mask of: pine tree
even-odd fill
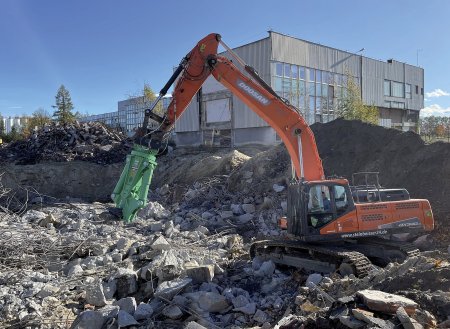
[[[56,105],[52,107],[56,109],[53,115],[59,123],[65,124],[70,123],[76,120],[75,115],[71,112],[74,108],[69,91],[62,85],[61,85],[55,97],[56,101]]]

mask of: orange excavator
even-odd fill
[[[287,217],[280,220],[280,227],[287,229],[289,239],[257,241],[251,245],[250,256],[260,256],[278,263],[320,272],[338,271],[342,274],[353,274],[360,277],[366,275],[373,263],[385,264],[394,260],[402,260],[419,252],[408,243],[388,239],[392,234],[427,231],[434,229],[434,220],[429,201],[421,199],[411,199],[405,189],[385,189],[380,186],[376,173],[361,173],[364,184],[350,186],[348,180],[343,178],[326,179],[313,133],[299,111],[286,100],[275,93],[253,68],[245,63],[221,40],[221,35],[212,33],[202,39],[183,59],[153,104],[146,112],[143,126],[136,134],[134,155],[127,159],[127,164],[112,196],[118,208],[123,208],[125,220],[132,220],[136,212],[145,205],[148,188],[156,161],[148,155],[154,156],[164,148],[175,123],[185,110],[210,74],[227,88],[273,128],[283,141],[291,158],[294,174],[288,189],[288,208]],[[163,117],[152,112],[157,102],[163,97],[174,82],[173,99]],[[233,60],[218,54],[219,43],[223,46]],[[147,128],[150,119],[159,123],[158,129],[151,131]]]

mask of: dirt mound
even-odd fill
[[[69,125],[52,124],[32,133],[27,139],[14,142],[0,149],[0,160],[2,163],[13,162],[20,165],[35,164],[43,161],[64,162],[78,160],[93,162],[99,164],[107,164],[123,162],[131,150],[132,145],[123,134],[112,130],[99,122],[81,123],[77,122]]]

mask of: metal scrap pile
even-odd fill
[[[21,165],[30,164],[35,164],[44,161],[50,161],[63,162],[76,160],[87,161],[102,164],[108,164],[124,161],[126,155],[130,152],[131,144],[122,133],[117,132],[110,129],[101,123],[96,122],[84,123],[77,123],[65,125],[53,124],[32,133],[28,138],[10,144],[6,147],[0,149],[0,157],[1,161],[14,162]]]

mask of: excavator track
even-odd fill
[[[406,258],[411,257],[417,256],[420,254],[420,250],[412,244],[407,242],[390,240],[379,238],[372,238],[370,239],[359,240],[354,248],[356,250],[364,254],[368,257],[372,259],[382,259],[385,264],[395,261],[400,262],[404,261]]]
[[[339,247],[327,247],[311,244],[296,240],[292,241],[278,241],[264,240],[256,242],[251,245],[250,252],[251,257],[259,256],[266,259],[270,259],[276,263],[302,268],[306,270],[321,272],[333,272],[337,271],[344,275],[354,274],[357,278],[366,276],[371,268],[372,264],[368,258],[359,252],[353,251],[349,251]]]

